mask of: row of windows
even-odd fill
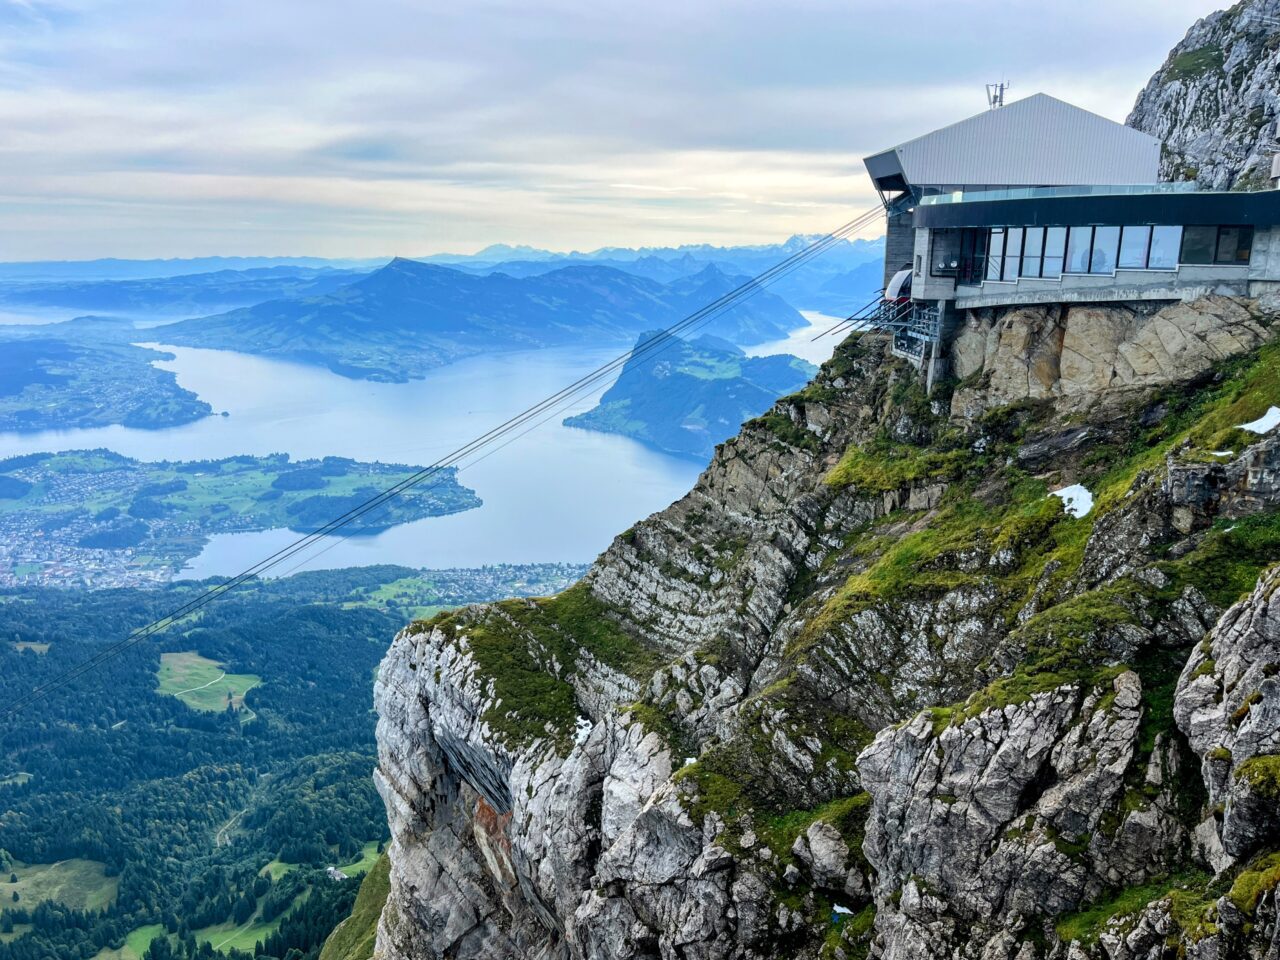
[[[1251,253],[1254,228],[1247,226],[1122,226],[1052,227],[1010,227],[963,231],[960,240],[960,282],[1002,281],[1014,282],[1021,278],[1057,278],[1064,274],[1113,274],[1117,269],[1174,270],[1181,264],[1248,264]]]

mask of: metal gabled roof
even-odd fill
[[[912,186],[956,187],[966,185],[997,185],[1001,186],[1154,183],[1158,178],[1161,145],[1158,139],[1047,95],[1039,93],[997,109],[990,110],[906,142],[866,158],[864,164],[881,190],[900,190]]]

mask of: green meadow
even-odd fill
[[[162,654],[158,675],[158,693],[175,696],[193,709],[209,712],[225,711],[230,704],[238,710],[243,706],[244,696],[248,691],[262,682],[261,677],[250,674],[232,674],[226,672],[224,665],[201,656],[193,651]]]
[[[0,895],[9,902],[14,892],[19,895],[18,904],[32,908],[44,901],[55,901],[76,910],[102,910],[114,902],[119,884],[118,878],[105,876],[105,864],[96,861],[77,859],[70,859],[51,864],[27,864],[16,861],[9,872],[17,875],[17,883],[12,883],[7,876],[0,879]]]
[[[164,934],[164,927],[159,924],[152,924],[135,929],[128,934],[123,945],[116,949],[103,949],[92,960],[142,960],[152,940]]]

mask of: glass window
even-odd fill
[[[1067,259],[1064,273],[1085,273],[1089,271],[1090,256],[1093,228],[1089,227],[1072,227],[1069,231],[1067,249]]]
[[[1026,228],[1023,255],[1020,276],[1025,277],[1039,277],[1041,268],[1041,256],[1043,251],[1044,233],[1044,228]]]
[[[1252,227],[1224,227],[1219,228],[1216,251],[1215,262],[1223,264],[1229,264],[1248,263],[1252,238]]]
[[[1180,262],[1186,264],[1209,264],[1213,263],[1216,251],[1217,241],[1217,227],[1211,226],[1186,226],[1183,231],[1183,238]]]
[[[1124,269],[1145,269],[1147,265],[1147,256],[1150,244],[1151,228],[1146,226],[1125,226],[1122,230],[1118,263],[1118,267]]]
[[[1021,257],[1024,232],[1023,228],[1009,228],[1006,232],[1006,245],[1002,279],[1009,282],[1017,281]]]
[[[1148,263],[1148,269],[1172,270],[1177,268],[1182,236],[1182,228],[1178,226],[1154,226],[1152,230]]]
[[[966,283],[982,281],[988,231],[977,229],[967,229],[962,232],[959,273],[959,282]]]
[[[1116,226],[1097,226],[1094,231],[1094,237],[1089,269],[1091,273],[1110,274],[1115,272],[1120,234],[1120,228]]]
[[[1061,275],[1063,268],[1066,244],[1067,228],[1063,227],[1050,227],[1046,229],[1042,275],[1047,278],[1055,278]]]
[[[993,228],[990,233],[986,270],[986,280],[1000,280],[1003,262],[1005,233],[1004,228]]]
[[[1248,263],[1251,256],[1251,250],[1254,233],[1254,229],[1251,225],[1238,228],[1240,234],[1236,254],[1236,263]]]

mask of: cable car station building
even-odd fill
[[[1280,285],[1280,190],[1248,192],[1202,191],[1192,183],[1157,182],[1161,145],[1156,138],[1039,93],[906,142],[865,159],[866,168],[886,208],[886,298],[865,323],[894,333],[894,352],[928,368],[931,381],[938,373],[942,350],[962,311],[976,308],[1045,303],[1190,300],[1211,293],[1253,297]]]

